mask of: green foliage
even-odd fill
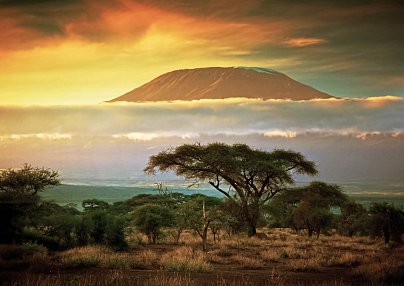
[[[117,251],[122,251],[127,250],[128,246],[128,244],[125,239],[125,230],[126,222],[125,218],[119,216],[115,217],[111,216],[107,225],[106,232],[106,244],[113,249]]]
[[[171,193],[169,194],[141,194],[137,195],[130,199],[125,202],[128,205],[132,208],[136,208],[147,204],[159,205],[164,206],[170,208],[174,208],[182,202],[188,200],[189,197],[179,193]]]
[[[89,214],[89,218],[91,222],[91,225],[90,236],[94,242],[100,244],[104,244],[106,241],[106,237],[107,227],[109,218],[107,212],[103,210],[94,210]]]
[[[161,227],[167,226],[171,226],[174,221],[174,217],[171,211],[167,207],[156,205],[151,204],[147,204],[137,208],[134,212],[133,217],[134,225],[142,232],[148,236],[149,241],[155,243],[159,236]]]
[[[49,169],[36,167],[32,167],[31,165],[26,164],[20,169],[10,169],[4,170],[0,172],[0,189],[2,192],[6,192],[23,195],[35,195],[42,191],[49,186],[54,186],[60,184],[59,176],[58,172]]]
[[[207,145],[195,144],[185,144],[150,157],[148,165],[145,169],[145,173],[154,174],[157,169],[164,172],[172,170],[179,176],[191,179],[206,181],[217,190],[235,203],[243,214],[248,226],[249,235],[255,234],[260,212],[260,206],[273,197],[294,181],[292,177],[293,173],[315,175],[317,171],[313,162],[307,161],[303,155],[297,152],[282,150],[275,150],[271,152],[251,149],[248,145],[242,144],[227,145],[222,143],[212,143]]]
[[[91,237],[92,221],[88,216],[82,215],[77,218],[75,222],[74,231],[75,229],[75,234],[77,241],[77,245],[82,246],[87,245],[90,241]]]
[[[337,229],[339,233],[346,235],[350,237],[356,234],[360,234],[362,235],[366,234],[370,231],[367,226],[368,222],[368,215],[366,209],[362,205],[355,202],[356,201],[348,200],[341,208],[341,214],[338,218],[337,223]]]
[[[25,227],[30,226],[34,224],[34,215],[37,211],[40,203],[39,193],[43,191],[45,187],[59,185],[59,176],[57,172],[49,169],[35,167],[25,164],[21,169],[8,169],[0,172],[0,215],[1,219],[0,226],[0,243],[20,242],[23,238],[23,232]]]
[[[331,185],[321,182],[313,182],[309,185],[301,188],[292,189],[288,190],[281,194],[275,199],[271,203],[268,207],[268,210],[272,216],[272,223],[284,227],[291,227],[297,229],[307,229],[309,237],[315,232],[319,235],[321,231],[325,231],[331,227],[334,215],[330,212],[332,207],[340,207],[344,205],[348,198],[341,191],[337,185]]]
[[[229,235],[239,233],[245,230],[246,223],[246,219],[244,216],[244,212],[239,208],[239,204],[237,204],[234,200],[226,199],[225,199],[223,203],[220,207],[220,208],[223,212],[224,216],[223,220],[225,221],[225,226],[226,231]],[[265,208],[265,205],[261,206]]]
[[[401,236],[404,232],[404,212],[395,207],[391,204],[383,203],[373,203],[369,210],[370,217],[369,218],[369,229],[371,233],[376,236],[384,235],[384,240],[386,244],[390,242],[390,240],[397,243],[401,243],[402,241]]]

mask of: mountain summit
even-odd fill
[[[186,101],[204,99],[247,98],[276,99],[305,100],[323,98],[332,98],[332,96],[296,81],[284,74],[270,69],[254,67],[211,67],[207,68],[203,68],[176,70],[164,74],[141,86],[108,102],[115,102],[124,101],[129,102],[152,101],[163,101],[182,100]]]

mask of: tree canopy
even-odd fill
[[[48,186],[58,185],[60,182],[58,172],[46,168],[32,167],[31,165],[25,164],[21,169],[8,169],[0,172],[0,217],[2,218],[0,224],[0,242],[9,242],[17,240],[21,235],[25,226],[27,225],[27,216],[33,217],[39,207],[40,199],[38,194]]]
[[[195,144],[187,144],[172,148],[150,157],[148,164],[144,171],[149,174],[154,174],[156,170],[164,171],[174,171],[178,176],[182,176],[187,179],[194,179],[207,182],[226,197],[234,201],[242,211],[249,228],[249,235],[255,235],[259,212],[259,207],[272,198],[279,192],[287,188],[290,184],[294,183],[293,174],[302,174],[315,175],[317,171],[314,162],[308,161],[301,153],[289,150],[278,149],[270,152],[251,148],[245,144],[228,145],[223,143],[212,143],[207,145]]]
[[[321,231],[325,230],[331,226],[333,215],[331,211],[331,207],[343,207],[348,198],[342,192],[340,188],[336,185],[315,181],[306,186],[287,190],[277,197],[268,207],[272,217],[273,223],[281,225],[283,227],[292,227],[296,229],[307,229],[309,237],[315,231],[319,237]]]
[[[25,163],[22,168],[18,169],[9,169],[1,171],[0,176],[0,191],[5,192],[9,192],[22,195],[35,195],[44,190],[48,186],[54,186],[60,184],[59,176],[58,172],[53,170],[42,167],[33,167]]]

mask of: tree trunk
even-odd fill
[[[204,231],[203,234],[202,238],[203,246],[203,251],[207,251],[207,232]]]
[[[253,204],[255,205],[251,205],[245,208],[245,214],[248,230],[248,236],[251,237],[256,234],[256,228],[258,223],[259,215],[259,205],[257,204]]]
[[[248,236],[251,237],[255,235],[256,233],[256,226],[252,224],[248,223]]]
[[[201,230],[197,228],[194,229],[198,234],[201,238],[202,240],[203,250],[206,251],[207,251],[207,237],[210,221],[208,220],[206,224],[203,225],[202,230]]]
[[[383,228],[384,240],[385,244],[388,244],[390,240],[390,233],[389,228],[388,226],[384,226]]]
[[[308,237],[310,237],[311,238],[313,234],[313,229],[310,227],[308,227]]]
[[[182,232],[182,230],[177,230],[176,243],[177,244],[179,244],[180,236]]]

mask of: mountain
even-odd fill
[[[123,95],[109,101],[114,102],[124,101],[128,102],[151,101],[163,101],[182,100],[186,101],[204,99],[215,99],[234,98],[241,97],[246,98],[279,99],[303,100],[323,98],[332,98],[332,96],[296,81],[284,74],[271,69],[252,67],[211,67],[207,68],[203,68],[176,70],[164,74],[141,86]]]

